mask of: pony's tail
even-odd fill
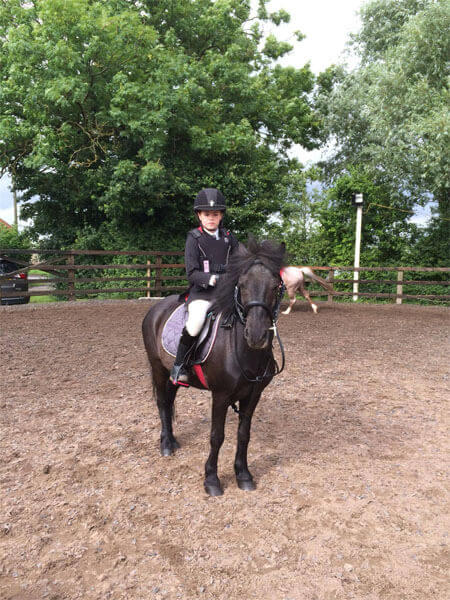
[[[302,269],[302,271],[307,278],[312,280],[316,282],[320,285],[325,289],[331,293],[333,292],[333,288],[331,284],[323,278],[317,275],[309,268],[304,268],[306,269]]]

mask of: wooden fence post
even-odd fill
[[[69,301],[76,300],[75,289],[75,269],[68,269],[68,297]],[[67,264],[72,267],[75,263],[75,258],[73,254],[70,254],[67,258]]]
[[[329,272],[327,279],[331,286],[332,285],[333,287],[334,279],[334,269],[330,267]],[[333,294],[329,294],[327,297],[327,303],[332,303],[333,301]]]
[[[150,287],[151,283],[151,278],[150,280],[151,275],[151,271],[150,264],[151,266],[151,262],[149,259],[146,261],[148,266],[147,269],[146,274],[147,272],[147,282],[146,286],[147,288],[146,297],[149,298],[151,297]]]
[[[156,291],[158,291],[158,286],[161,286],[162,278],[162,268],[161,270],[162,259],[160,255],[159,254],[156,258],[155,273],[155,283]],[[161,290],[159,290],[159,294],[156,295],[161,295]]]
[[[404,271],[400,270],[397,273],[397,287],[396,291],[397,295],[396,300],[396,304],[402,304],[403,286],[402,282],[403,282]]]

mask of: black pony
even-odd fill
[[[223,491],[217,473],[218,454],[224,439],[224,429],[227,410],[231,405],[239,414],[238,440],[234,466],[238,487],[244,490],[255,490],[255,485],[247,464],[247,454],[252,416],[263,390],[279,370],[273,356],[272,345],[277,315],[284,289],[279,272],[283,265],[284,246],[265,241],[259,244],[251,238],[247,247],[241,245],[231,258],[226,273],[218,283],[213,310],[216,315],[222,313],[221,322],[213,348],[202,367],[208,386],[212,393],[211,448],[205,467],[205,491],[212,496],[222,495]],[[178,296],[172,295],[152,306],[145,317],[142,325],[144,341],[152,372],[154,392],[162,424],[160,443],[161,454],[168,457],[179,446],[172,429],[173,404],[178,388],[170,382],[169,375],[174,359],[162,348],[161,335],[165,323],[172,312],[181,302]],[[189,376],[189,385],[205,389],[196,373],[193,369]]]

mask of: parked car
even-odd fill
[[[6,279],[3,277],[20,269],[20,266],[8,259],[0,258],[0,302],[2,305],[13,304],[23,304],[28,303],[30,299],[29,296],[19,296],[3,297],[3,293],[24,292],[28,291],[28,277],[26,273],[17,273]]]

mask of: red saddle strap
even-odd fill
[[[200,364],[195,364],[194,366],[193,364],[193,369],[196,375],[200,382],[204,387],[205,389],[209,389],[206,379]]]

